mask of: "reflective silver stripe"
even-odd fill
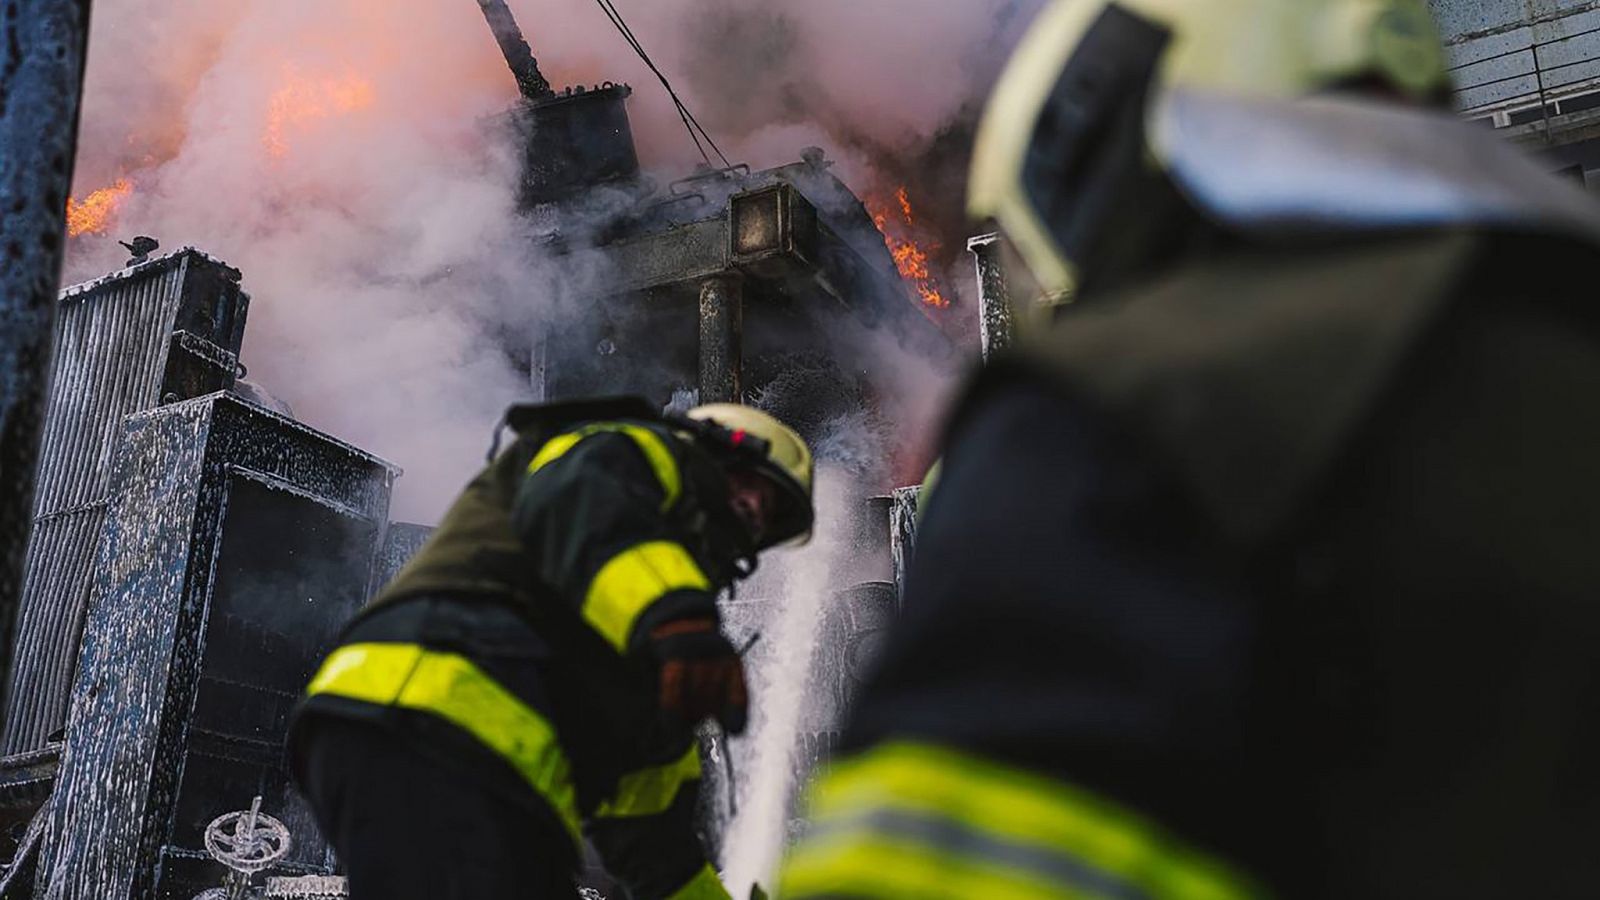
[[[1142,889],[1071,855],[1055,852],[1037,845],[1027,845],[1006,841],[948,818],[920,815],[902,810],[884,807],[849,816],[812,822],[805,832],[804,841],[822,845],[835,840],[848,841],[872,834],[905,841],[938,853],[984,860],[988,863],[1024,871],[1040,879],[1116,900],[1150,900],[1151,895]]]

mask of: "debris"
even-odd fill
[[[159,248],[159,242],[154,238],[143,235],[133,237],[132,243],[118,240],[119,244],[129,250],[131,257],[124,266],[133,266],[148,261],[150,254]]]

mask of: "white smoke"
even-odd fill
[[[506,403],[527,391],[526,365],[508,355],[552,309],[551,272],[537,257],[513,206],[516,152],[498,142],[487,120],[514,103],[514,86],[475,4],[466,0],[127,0],[95,7],[75,192],[79,197],[123,177],[134,183],[107,233],[76,237],[69,246],[68,281],[89,279],[121,265],[125,255],[112,239],[151,233],[169,250],[191,243],[241,268],[253,301],[244,352],[252,376],[310,424],[394,461],[408,471],[397,487],[395,516],[432,522],[481,459],[491,426]],[[792,161],[806,143],[828,147],[845,179],[860,187],[902,150],[912,154],[983,95],[1017,30],[1040,0],[981,0],[935,5],[912,0],[824,0],[778,11],[729,0],[667,0],[619,4],[640,38],[732,158],[758,167]],[[700,159],[662,90],[596,7],[578,0],[514,0],[511,5],[553,83],[632,82],[630,113],[645,167],[675,178]]]

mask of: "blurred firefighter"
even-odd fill
[[[352,625],[311,683],[290,735],[297,780],[348,873],[354,899],[573,897],[584,836],[633,898],[726,898],[696,834],[694,816],[701,766],[692,727],[712,716],[731,734],[744,728],[748,700],[740,657],[720,631],[715,594],[753,569],[759,551],[808,536],[812,523],[810,450],[794,432],[766,413],[729,403],[698,407],[680,419],[664,420],[640,400],[624,399],[512,408],[506,420],[517,439],[466,487],[428,542]]]
[[[1589,198],[1443,107],[1447,80],[1424,0],[1064,0],[1043,13],[1000,81],[979,135],[972,178],[972,211],[998,221],[1046,293],[1074,298],[1018,350],[977,375],[949,420],[941,476],[921,525],[902,618],[847,724],[837,762],[810,788],[810,829],[788,858],[779,888],[785,898],[1582,897],[1600,885],[1600,653],[1600,476],[1600,327],[1589,281],[1600,266],[1600,222]]]

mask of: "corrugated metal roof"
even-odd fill
[[[137,278],[148,277],[151,273],[180,267],[190,260],[197,259],[225,270],[237,282],[242,274],[227,263],[192,246],[185,246],[175,251],[113,272],[99,278],[73,285],[62,290],[59,296],[63,305],[107,285]]]

